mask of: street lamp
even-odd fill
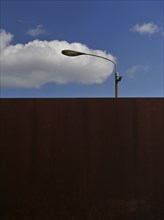
[[[73,57],[81,55],[87,55],[96,57],[104,59],[113,63],[114,64],[115,72],[115,98],[118,98],[118,83],[121,81],[122,77],[121,75],[120,77],[117,71],[117,66],[115,62],[114,61],[102,56],[97,55],[93,54],[86,53],[77,51],[69,50],[63,50],[60,52],[64,55],[68,56]]]

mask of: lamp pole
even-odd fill
[[[83,55],[85,55],[97,57],[103,59],[104,59],[113,63],[114,64],[115,72],[115,98],[118,98],[118,83],[121,81],[122,77],[121,75],[120,77],[117,71],[117,66],[115,62],[114,61],[102,56],[97,55],[88,53],[81,52],[77,51],[69,50],[63,50],[60,52],[64,55],[72,57]]]

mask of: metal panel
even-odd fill
[[[1,180],[0,187],[2,212],[1,213],[1,219],[22,219],[89,219],[93,220],[100,219],[163,219],[164,183],[164,99],[143,98],[141,99],[111,99],[105,98],[103,99],[1,99],[0,129],[1,151],[1,165],[0,172]]]

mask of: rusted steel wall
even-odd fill
[[[22,220],[27,219],[79,219],[133,219],[149,219],[162,220],[164,216],[163,209],[164,187],[164,99],[143,98],[133,99],[109,99],[1,99],[0,114],[0,157],[1,161],[0,174],[0,193],[1,219],[5,220],[12,219]]]

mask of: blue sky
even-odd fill
[[[117,64],[119,74],[123,77],[119,85],[119,97],[163,97],[164,95],[164,32],[164,1],[140,1],[142,0],[134,1],[88,1],[84,0],[78,1],[6,1],[1,1],[1,73],[0,77],[1,83],[1,97],[92,97],[114,97],[114,71],[112,63],[101,59],[87,56],[76,57],[72,58],[64,56],[60,53],[62,49],[68,49],[79,50],[103,56],[115,61]]]

